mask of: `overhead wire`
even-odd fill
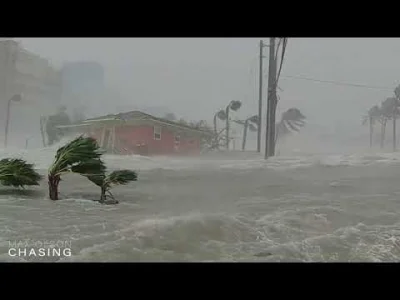
[[[312,78],[307,76],[291,75],[281,75],[280,78],[295,79],[309,81],[314,82],[325,83],[342,86],[346,86],[362,88],[374,89],[385,90],[393,90],[393,87],[375,86],[370,85],[353,83],[340,81],[326,80]],[[268,75],[265,71],[264,73],[266,79]]]
[[[393,90],[393,88],[391,87],[374,86],[370,85],[353,83],[340,81],[329,80],[317,79],[306,76],[283,75],[281,75],[282,68],[284,60],[287,47],[288,39],[286,38],[282,38],[278,43],[278,49],[281,44],[282,44],[282,48],[281,57],[279,65],[279,70],[277,75],[276,84],[278,85],[279,80],[281,77],[283,78],[303,80],[315,82],[333,84],[333,85],[346,86],[362,88],[374,89],[385,90]],[[264,74],[267,75],[264,77],[268,77],[268,74]],[[266,70],[264,70],[264,73],[266,73]],[[276,53],[276,57],[277,55],[279,53]]]
[[[278,84],[278,80],[279,80],[282,68],[285,55],[287,43],[288,39],[287,38],[283,38],[282,52],[281,55],[280,65],[276,81],[276,85]]]
[[[360,84],[345,82],[329,80],[324,80],[307,77],[303,76],[283,75],[282,74],[282,78],[286,78],[303,80],[315,82],[325,83],[334,84],[332,85],[348,86],[362,88],[374,89],[387,90],[393,90],[393,88],[391,87],[383,87]]]

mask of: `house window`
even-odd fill
[[[180,135],[175,135],[175,144],[178,145],[180,144]]]
[[[154,126],[154,139],[157,140],[161,140],[161,127],[159,126]]]

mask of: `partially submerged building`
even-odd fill
[[[122,154],[155,155],[197,155],[201,153],[203,139],[213,135],[212,131],[210,131],[157,117],[138,111],[129,112],[89,119],[77,124],[58,127],[73,133],[85,134],[93,137],[98,141],[99,145],[109,153]]]

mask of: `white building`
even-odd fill
[[[7,108],[9,100],[14,94],[22,94],[22,101],[19,103],[11,103],[10,108],[9,121],[9,144],[15,146],[24,146],[26,139],[31,138],[31,146],[34,140],[35,146],[40,146],[40,116],[48,115],[54,113],[60,104],[61,98],[61,79],[60,72],[51,66],[49,61],[39,56],[24,49],[20,44],[13,40],[0,40],[0,137],[4,140],[4,130],[7,118]]]

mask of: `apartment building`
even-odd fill
[[[26,139],[34,137],[36,140],[40,140],[40,129],[39,122],[40,116],[54,113],[61,102],[62,83],[60,71],[56,70],[47,59],[43,58],[36,54],[26,50],[17,41],[4,39],[0,41],[0,137],[4,138],[4,129],[7,117],[7,108],[9,100],[14,94],[22,94],[22,101],[18,103],[11,103],[10,110],[9,142],[19,140],[16,146],[24,145]]]

